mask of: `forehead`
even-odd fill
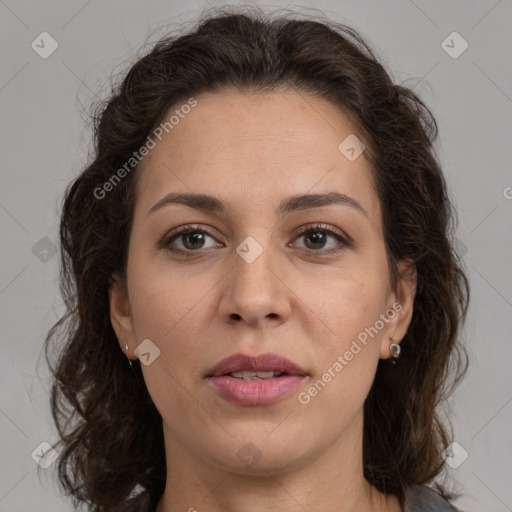
[[[334,189],[357,198],[369,213],[378,214],[375,203],[376,197],[371,178],[371,166],[363,154],[351,162],[338,147],[348,137],[357,136],[355,128],[346,116],[330,102],[308,94],[289,91],[282,91],[263,94],[252,94],[232,91],[223,93],[204,93],[196,97],[197,105],[190,109],[180,109],[186,102],[175,104],[164,117],[164,122],[175,114],[173,128],[163,132],[160,140],[154,137],[156,144],[141,163],[137,194],[137,205],[146,211],[165,194],[172,191],[201,192],[219,196],[231,203],[238,201],[242,204],[257,203],[263,205],[287,195],[321,192]]]

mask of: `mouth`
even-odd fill
[[[274,354],[264,354],[260,356],[254,357],[243,354],[237,354],[221,361],[210,370],[205,377],[212,388],[224,398],[239,405],[252,406],[266,405],[277,401],[288,395],[309,376],[301,367],[281,356]]]

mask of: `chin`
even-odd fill
[[[298,452],[297,449],[298,443],[290,443],[290,438],[286,439],[286,445],[282,440],[276,439],[270,442],[264,435],[259,438],[255,436],[247,436],[245,441],[238,441],[232,440],[229,445],[220,447],[220,451],[209,454],[213,463],[230,472],[243,475],[260,475],[279,474],[298,467],[306,463],[307,454]]]

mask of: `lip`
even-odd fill
[[[218,363],[208,372],[207,377],[218,377],[239,371],[272,371],[286,373],[290,375],[306,375],[306,371],[296,364],[280,355],[271,353],[262,354],[258,356],[252,356],[240,353],[229,357],[222,360]]]
[[[285,358],[276,354],[269,353],[256,356],[251,356],[244,354],[236,354],[225,359],[216,364],[206,375],[206,379],[213,389],[230,401],[242,405],[249,405],[253,406],[273,403],[285,397],[298,387],[307,376],[306,371],[296,364]],[[246,381],[232,377],[228,374],[237,371],[273,371],[285,374],[281,376],[257,381]]]

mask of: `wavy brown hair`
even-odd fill
[[[412,89],[395,84],[369,44],[352,27],[324,18],[286,13],[276,16],[248,6],[204,11],[199,21],[184,34],[161,38],[113,87],[109,99],[96,104],[93,117],[95,142],[93,160],[65,190],[60,227],[61,261],[60,281],[66,312],[50,331],[45,342],[45,353],[54,377],[51,398],[52,414],[61,438],[57,472],[62,490],[71,495],[75,506],[86,505],[93,512],[154,509],[165,487],[166,467],[161,417],[149,395],[137,360],[132,370],[120,348],[109,317],[108,289],[114,273],[126,277],[127,250],[135,201],[136,167],[100,200],[95,194],[138,150],[172,107],[184,99],[208,91],[272,92],[283,86],[327,100],[347,116],[366,146],[365,157],[371,162],[374,183],[380,201],[390,281],[396,287],[398,260],[412,259],[417,270],[417,287],[412,320],[402,343],[402,354],[396,366],[380,359],[375,379],[364,406],[363,460],[365,478],[380,491],[403,497],[406,486],[436,482],[438,490],[447,498],[453,497],[436,478],[443,473],[442,450],[450,443],[451,429],[439,414],[438,405],[446,399],[467,369],[468,357],[459,339],[468,308],[469,284],[453,243],[456,215],[434,147],[439,132],[432,113]],[[51,345],[59,355],[50,354]]]

